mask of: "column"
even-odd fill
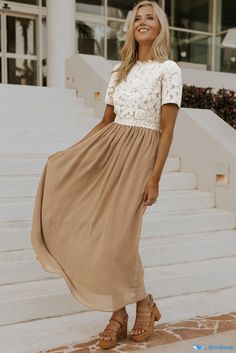
[[[75,33],[76,35],[75,26],[75,0],[48,0],[47,3],[47,86],[54,87],[65,88],[65,58],[75,55]]]

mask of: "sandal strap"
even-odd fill
[[[142,308],[137,308],[136,310],[136,314],[137,312],[140,316],[141,315],[145,314],[150,313],[152,312],[152,308],[148,309],[147,307],[140,307]]]
[[[142,323],[140,322],[146,323],[150,323],[150,318],[146,318],[146,321],[145,318],[143,318],[139,319],[137,316],[135,322],[138,323]]]
[[[139,323],[135,323],[135,329],[140,328],[144,329],[149,327],[150,325],[150,323],[137,322]]]
[[[116,332],[111,329],[106,329],[102,332],[101,337],[103,335],[107,336],[107,335],[112,337],[112,338],[116,336],[118,334]]]
[[[112,320],[112,322],[111,320],[107,326],[107,328],[112,329],[114,329],[115,332],[119,330],[120,326],[118,322]]]
[[[111,320],[115,320],[114,321],[119,323],[121,325],[119,326],[123,326],[126,322],[128,317],[128,314],[127,314],[124,316],[120,315],[122,314],[113,313],[113,314],[109,321]]]
[[[118,331],[121,327],[127,323],[128,318],[128,314],[127,314],[124,316],[120,315],[122,314],[113,313],[112,317],[109,320],[109,322],[105,328],[103,332],[101,332],[101,335],[108,335],[112,334],[112,336],[116,336]]]
[[[139,313],[135,316],[137,317],[141,317],[143,319],[148,318],[150,320],[151,315],[152,317],[152,312],[147,312],[145,313]]]

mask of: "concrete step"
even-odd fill
[[[170,191],[163,191],[159,197],[158,202],[148,209],[147,208],[146,213],[160,211],[183,210],[205,208],[210,208],[215,206],[214,194],[209,192],[203,192],[196,190],[186,190],[182,191],[176,190]],[[34,204],[34,197],[11,197],[7,198],[0,198],[0,222],[9,221],[22,220],[28,220],[32,218],[32,212]]]
[[[226,230],[235,229],[236,225],[236,213],[231,212],[216,208],[202,209],[178,211],[165,211],[161,212],[151,213],[144,214],[142,225],[142,233],[143,237],[154,236],[159,236],[179,234],[185,234],[197,232],[202,232],[219,230],[228,229]]]
[[[41,174],[37,175],[30,175],[32,176],[23,175],[0,176],[0,198],[13,197],[31,197],[35,195],[40,177]],[[160,190],[170,190],[191,189],[196,188],[196,177],[193,173],[171,172],[166,172],[162,177],[160,183]],[[61,148],[54,148],[55,152],[59,150],[64,150],[66,146],[64,144],[64,148],[61,144]],[[53,149],[52,149],[49,154],[53,154]]]
[[[37,158],[35,157],[31,157],[34,155],[27,155],[29,156],[23,155],[19,155],[18,159],[15,155],[14,155],[2,157],[2,159],[0,156],[0,176],[24,175],[30,175],[39,174],[43,169],[43,168],[47,161],[47,154],[42,154]],[[8,157],[12,157],[13,158],[8,158]]]
[[[43,167],[47,160],[48,153],[43,153],[41,154],[29,154],[17,155],[13,154],[9,155],[0,155],[0,176],[7,175],[16,175],[25,174],[23,175],[32,174],[39,174],[43,168]],[[179,158],[168,158],[166,162],[163,171],[164,172],[176,171],[175,172],[179,171]],[[87,132],[84,132],[84,135],[81,134],[79,138],[84,136]]]
[[[210,259],[227,257],[236,255],[236,229],[231,230],[222,230],[206,232],[201,232],[182,234],[177,234],[149,237],[141,237],[139,245],[142,261],[144,266],[156,266],[195,261]]]
[[[52,98],[54,97],[58,99],[76,97],[76,90],[74,89],[60,88],[49,87],[33,86],[26,85],[4,84],[0,84],[0,97],[5,99],[3,100],[5,100],[9,99],[12,103],[15,99],[21,98],[29,101],[29,96],[31,99],[35,98],[36,100],[41,98],[40,97],[48,98]]]
[[[182,190],[195,189],[197,186],[197,178],[195,174],[186,172],[180,172],[182,171],[178,172],[166,172],[164,175],[163,173],[159,183],[160,191],[171,190]]]
[[[155,214],[146,211],[144,215],[142,227],[142,234],[141,241],[144,239],[150,242],[150,237],[157,238],[155,237],[162,238],[168,236],[176,237],[177,240],[180,235],[189,235],[201,232],[230,231],[235,229],[235,214],[230,212],[215,208],[210,209],[196,210],[173,212],[159,212]],[[32,217],[27,221],[18,221],[0,222],[0,251],[26,249],[31,248],[31,244],[29,240],[32,222]]]
[[[30,237],[32,222],[31,220],[29,221],[5,222],[0,222],[0,251],[17,250],[33,248],[30,239]]]
[[[56,126],[59,128],[74,128],[79,129],[81,120],[94,118],[94,109],[79,106],[77,107],[70,107],[70,105],[66,105],[65,107],[53,106],[52,107],[45,104],[41,106],[41,110],[33,106],[30,108],[26,107],[25,111],[21,110],[16,113],[15,111],[11,112],[6,108],[2,107],[0,110],[1,119],[1,123],[4,127],[9,128],[14,125],[16,127],[20,127],[25,126],[37,128],[45,128],[45,126],[52,128]]]
[[[30,106],[39,109],[44,105],[53,107],[57,106],[61,107],[66,106],[72,106],[79,107],[77,106],[85,107],[85,98],[73,96],[67,96],[52,94],[54,95],[48,95],[42,94],[40,95],[30,94],[26,96],[19,95],[13,96],[10,100],[8,96],[0,93],[1,101],[1,105],[0,109],[4,108],[9,110],[7,111],[16,111],[19,109],[25,111],[26,105],[29,107],[29,103],[30,101]]]
[[[57,151],[66,149],[77,142],[79,142],[80,138],[79,138],[68,141],[57,141],[59,142],[53,141],[49,142],[43,141],[10,141],[0,142],[0,149],[2,153],[6,155],[9,154],[19,154],[19,155],[28,153],[29,150],[33,153],[51,154],[57,152]]]
[[[19,221],[28,220],[32,219],[33,214],[34,198],[32,197],[26,197],[16,198],[12,197],[14,198],[4,198],[0,199],[0,222]]]
[[[180,158],[176,157],[168,157],[164,166],[163,171],[164,172],[175,172],[180,171]]]
[[[0,128],[1,142],[35,142],[35,141],[40,142],[54,142],[69,141],[73,141],[80,138],[82,132],[88,128],[88,120],[91,120],[91,123],[94,124],[96,118],[87,119],[89,118],[82,118],[80,127],[77,129],[71,129],[67,127],[59,129],[60,128],[47,128],[49,129],[41,128],[15,128],[11,127],[5,128]]]
[[[156,297],[163,298],[173,296],[220,289],[232,286],[236,286],[236,255],[234,256],[225,258],[209,259],[201,261],[194,261],[187,263],[183,263],[149,267],[144,267],[147,291],[153,292]]]
[[[210,192],[193,189],[187,190],[189,189],[177,190],[165,190],[163,187],[163,191],[161,188],[157,201],[153,205],[148,207],[145,212],[146,214],[153,213],[161,211],[175,211],[185,210],[210,208],[215,207],[215,197],[214,193]],[[164,179],[165,175],[162,173]]]
[[[37,353],[42,350],[51,349],[65,344],[85,342],[97,337],[98,333],[102,331],[110,318],[111,313],[94,311],[89,310],[85,312],[65,315],[56,317],[51,317],[25,322],[3,326],[0,329],[0,351],[4,353]],[[161,299],[155,298],[162,316],[158,324],[169,322],[176,322],[189,319],[199,315],[213,315],[222,314],[235,311],[235,307],[236,287],[232,287],[214,291],[196,293]],[[126,308],[129,315],[128,327],[128,331],[131,331],[135,318],[135,304],[128,304]],[[183,351],[176,350],[172,352],[179,353]],[[222,341],[218,343],[225,343],[228,341]],[[14,337],[14,339],[9,339],[9,337]],[[162,347],[160,352],[164,352]]]
[[[51,273],[44,271],[40,264],[36,259],[36,255],[33,249],[29,249],[27,250],[10,251],[4,252],[0,252],[0,266],[1,270],[0,275],[0,286],[8,284],[36,281],[44,279],[45,280],[51,278],[61,278],[57,274]]]
[[[236,230],[224,231],[199,233],[195,233],[190,236],[182,235],[175,237],[167,236],[164,243],[162,237],[149,238],[142,240],[140,247],[140,255],[144,266],[148,267],[188,263],[207,260],[217,258],[236,256]],[[45,271],[41,266],[36,259],[36,255],[33,249],[26,249],[24,250],[4,251],[0,252],[0,285],[7,284],[24,282],[49,278],[57,278],[58,274],[52,274]]]
[[[0,324],[3,325],[46,317],[56,316],[75,313],[88,310],[88,308],[75,299],[71,294],[64,278],[54,278],[28,282],[4,285],[0,286],[0,312],[1,310]],[[226,258],[207,260],[187,263],[144,268],[145,274],[145,283],[147,290],[154,294],[159,299],[209,291],[232,287],[236,286],[236,256]]]
[[[57,279],[48,279],[0,286],[0,308],[1,314],[0,321],[0,325],[10,324],[10,323],[26,321],[34,319],[69,314],[88,310],[72,296],[63,278]]]

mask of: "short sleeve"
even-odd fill
[[[182,80],[182,75],[180,67],[173,61],[172,60],[168,60],[163,64],[162,81],[162,101],[161,105],[168,103],[174,103],[178,105],[179,107],[181,106],[182,94],[182,87],[183,89]]]
[[[115,79],[116,73],[112,73],[107,88],[105,95],[105,103],[110,105],[114,105],[113,99],[113,95],[115,87]],[[112,71],[116,69],[117,69],[120,64],[116,64],[113,69]]]

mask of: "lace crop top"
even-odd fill
[[[162,105],[168,103],[176,103],[180,108],[182,95],[182,77],[180,68],[173,60],[167,60],[163,63],[153,60],[144,61],[144,62],[138,60],[127,75],[126,80],[121,81],[115,88],[114,86],[117,73],[112,73],[110,79],[105,96],[105,103],[108,104],[113,105],[116,116],[114,121],[122,124],[140,126],[157,130],[160,130],[160,113]],[[114,69],[118,68],[119,64],[114,65]]]

